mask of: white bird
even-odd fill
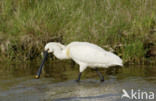
[[[120,57],[111,52],[107,51],[100,47],[94,44],[86,42],[72,42],[69,44],[65,46],[60,43],[55,42],[51,42],[46,44],[44,49],[45,51],[45,57],[40,67],[39,71],[40,71],[40,73],[42,68],[48,53],[52,53],[57,57],[55,58],[62,59],[70,59],[74,60],[78,65],[79,63],[79,73],[80,71],[77,81],[80,81],[81,74],[87,67],[94,68],[98,74],[102,82],[103,80],[104,82],[104,78],[101,74],[97,69],[97,67],[102,68],[107,68],[111,66],[120,65],[118,66],[123,66],[122,62],[122,58],[121,60]],[[39,78],[40,74],[39,72],[38,74],[36,77],[37,78]]]

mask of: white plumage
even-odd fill
[[[94,44],[86,42],[72,42],[66,46],[63,45],[59,43],[53,42],[49,42],[51,43],[47,43],[45,47],[45,51],[49,50],[48,51],[48,53],[52,53],[59,59],[73,59],[78,65],[79,63],[80,69],[80,73],[82,73],[87,67],[96,68],[98,67],[103,68],[109,68],[107,67],[116,65],[123,66],[122,61],[119,56],[116,55],[111,52],[107,51],[100,47]]]

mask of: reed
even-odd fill
[[[98,0],[0,0],[0,37],[1,53],[0,61],[25,61],[30,61],[39,57],[42,50],[46,42],[53,41],[58,41],[66,44],[72,41],[86,41],[90,42],[103,46],[107,45],[113,48],[117,54],[120,54],[125,62],[132,62],[141,63],[140,61],[146,60],[145,55],[148,50],[148,48],[145,49],[145,44],[150,42],[155,43],[156,41],[155,33],[156,25],[156,1],[154,0]]]

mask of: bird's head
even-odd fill
[[[51,43],[47,43],[45,46],[43,54],[44,57],[40,66],[39,71],[38,71],[36,76],[34,77],[38,79],[39,78],[44,64],[48,56],[48,53],[53,53],[53,51],[55,55],[55,52],[59,50],[63,50],[65,47],[65,46],[59,43],[55,42],[49,42]]]
[[[58,49],[62,50],[65,46],[59,43],[55,42],[49,42],[51,43],[47,43],[45,46],[44,50],[48,52],[48,53],[52,53],[57,49]]]

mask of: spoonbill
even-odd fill
[[[46,44],[44,50],[44,59],[43,59],[40,67],[35,78],[39,79],[42,69],[42,68],[48,55],[48,53],[53,53],[56,57],[57,58],[62,60],[63,59],[71,59],[75,61],[79,66],[79,72],[78,79],[75,81],[79,82],[80,80],[81,75],[84,70],[88,67],[95,69],[97,73],[100,78],[101,81],[104,81],[104,79],[103,75],[99,72],[97,68],[108,68],[108,67],[117,65],[119,66],[123,66],[122,61],[122,59],[118,56],[111,52],[107,51],[100,47],[94,44],[86,42],[72,42],[66,46],[61,44],[62,43],[54,42],[50,42]]]

